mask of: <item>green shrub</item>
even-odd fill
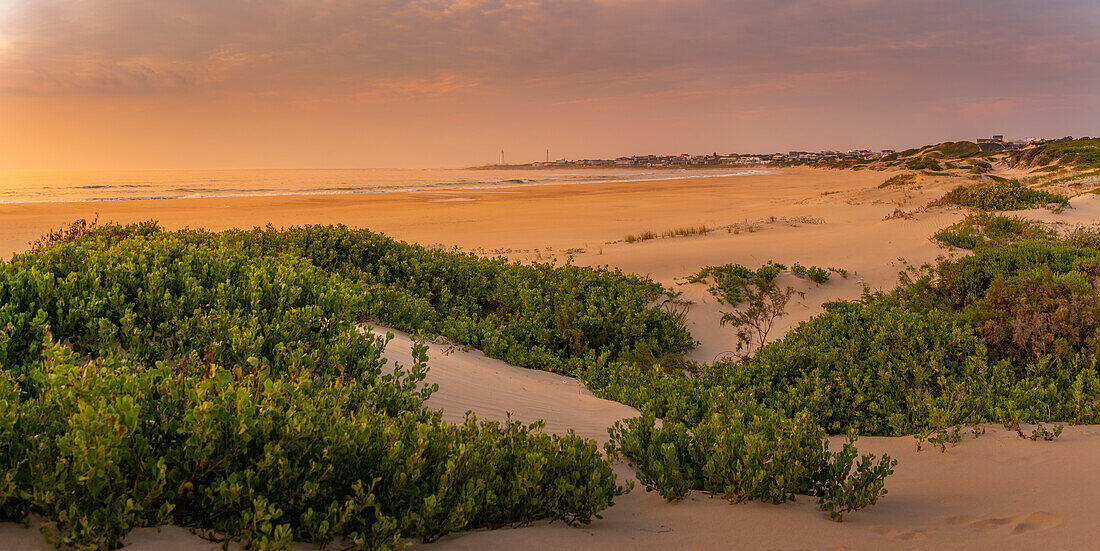
[[[1075,140],[1067,139],[1041,145],[1013,153],[1011,159],[1014,165],[1026,164],[1027,165],[1056,163],[1060,165],[1072,165],[1078,170],[1100,169],[1100,139],[1091,139],[1087,137]]]
[[[1056,232],[1045,228],[1039,223],[1020,217],[1013,217],[984,212],[967,215],[965,219],[934,234],[932,239],[952,247],[972,250],[986,246],[998,246],[1024,239],[1052,239]]]
[[[997,211],[1018,210],[1048,205],[1068,206],[1069,200],[1065,196],[1026,187],[1017,180],[1002,180],[1004,181],[985,182],[970,186],[959,186],[932,204],[939,205],[953,205],[983,210],[993,210]]]
[[[791,418],[805,412],[828,432],[897,436],[924,433],[971,422],[1027,422],[1082,421],[1096,418],[1090,400],[1099,398],[1096,369],[1098,322],[1093,274],[1100,273],[1100,250],[1072,247],[1048,240],[1035,240],[981,248],[973,255],[949,261],[910,276],[892,293],[867,295],[861,302],[828,303],[823,313],[802,324],[782,338],[759,349],[749,361],[727,360],[700,367],[698,376],[681,384],[647,372],[633,375],[647,378],[645,391],[623,392],[651,405],[655,415],[693,425],[722,403],[722,396],[742,396]]]
[[[617,449],[639,468],[639,479],[648,489],[655,490],[670,501],[681,500],[692,490],[706,491],[735,503],[751,500],[779,503],[793,500],[798,494],[818,496],[823,509],[831,512],[835,518],[873,503],[885,492],[883,483],[896,463],[886,455],[878,460],[873,456],[866,456],[853,468],[855,453],[850,439],[841,452],[830,453],[824,431],[805,415],[789,418],[747,403],[740,403],[724,412],[714,412],[692,427],[678,422],[666,422],[657,428],[652,414],[618,423],[611,431]]]
[[[160,231],[155,225],[109,226],[43,246],[0,265],[0,515],[6,520],[38,515],[52,522],[56,544],[81,548],[114,548],[131,528],[170,523],[216,533],[254,548],[284,548],[293,540],[323,544],[344,537],[355,548],[389,548],[403,537],[430,540],[455,530],[523,524],[542,517],[586,524],[621,493],[609,463],[591,440],[540,434],[537,427],[469,421],[461,426],[444,423],[437,413],[429,413],[422,406],[434,388],[424,386],[426,347],[417,346],[413,366],[391,366],[382,357],[385,339],[360,331],[357,322],[367,317],[387,315],[408,324],[420,321],[430,328],[467,327],[468,333],[485,337],[494,328],[510,353],[519,342],[507,338],[522,327],[552,351],[526,358],[571,358],[579,366],[586,358],[634,353],[636,346],[663,351],[660,324],[677,322],[676,315],[646,302],[660,294],[660,286],[607,271],[552,266],[520,267],[503,262],[436,253],[344,227],[219,233]],[[489,304],[492,276],[529,286],[503,290],[528,295]],[[519,312],[519,318],[488,316],[474,306]],[[600,324],[622,315],[620,333],[600,332]],[[449,289],[483,285],[481,292],[455,298]],[[542,322],[523,316],[525,307],[549,310]],[[488,317],[479,334],[469,330],[472,316]],[[563,335],[573,338],[571,349],[552,340]],[[573,318],[562,314],[583,306]]]
[[[123,354],[132,362],[148,365],[160,360],[170,360],[179,370],[201,374],[213,363],[250,371],[266,368],[278,373],[294,373],[304,370],[319,375],[381,373],[381,337],[359,334],[354,324],[372,297],[355,284],[317,268],[302,259],[286,255],[255,256],[236,249],[195,244],[166,233],[133,237],[102,247],[89,240],[59,244],[33,255],[16,256],[10,264],[0,265],[0,325],[9,327],[0,338],[0,364],[17,372],[35,360],[48,328],[58,338],[67,341],[76,352],[93,358]]]
[[[421,406],[432,390],[423,386],[424,362],[392,370],[381,357],[384,339],[359,333],[357,322],[378,319],[410,331],[442,335],[513,363],[578,376],[595,394],[637,407],[645,416],[615,426],[612,445],[638,466],[642,482],[673,500],[698,489],[740,500],[783,501],[810,494],[835,518],[875,503],[894,464],[889,458],[859,457],[852,443],[829,453],[825,434],[927,435],[974,422],[1100,422],[1096,290],[1100,252],[1084,236],[1061,243],[1019,219],[976,214],[953,232],[984,240],[973,255],[914,270],[890,293],[867,294],[861,301],[828,304],[824,312],[746,358],[695,366],[681,356],[693,344],[676,309],[656,305],[672,295],[660,285],[609,270],[504,261],[424,249],[361,230],[312,226],[284,231],[162,232],[154,224],[103,227],[0,264],[0,509],[7,519],[36,514],[56,522],[58,543],[90,547],[112,546],[132,528],[168,522],[223,534],[258,548],[281,547],[294,540],[322,544],[341,536],[357,547],[386,547],[405,537],[432,540],[451,531],[522,524],[541,517],[586,523],[619,494],[609,463],[590,440],[543,435],[517,423],[448,425]],[[739,305],[748,291],[773,285],[785,266],[771,262],[754,270],[734,264],[704,268],[691,277],[729,305]],[[794,265],[796,275],[825,280],[830,270]]]
[[[944,169],[933,157],[919,157],[906,161],[905,164],[906,168],[913,170],[924,171],[922,170],[940,171]]]
[[[981,152],[980,146],[974,142],[966,141],[958,141],[956,142],[944,142],[933,147],[928,153],[934,153],[946,158],[965,158]]]
[[[1087,227],[1077,226],[1063,237],[1062,241],[1074,247],[1083,248],[1100,249],[1100,229],[1092,227]]]
[[[825,312],[757,352],[749,364],[709,367],[720,372],[707,384],[727,386],[727,393],[750,391],[756,401],[792,415],[807,410],[831,433],[855,430],[862,434],[903,435],[972,422],[1004,422],[1018,418],[1026,422],[1080,420],[1095,414],[1070,388],[1096,396],[1096,338],[1099,325],[1095,308],[1096,292],[1090,282],[1100,261],[1100,251],[1074,248],[1050,241],[1025,241],[1017,244],[979,249],[974,255],[944,262],[917,278],[907,279],[895,292],[869,296],[861,303],[830,303]]]
[[[702,268],[697,272],[686,278],[685,283],[704,283],[709,285],[709,292],[726,304],[733,306],[737,306],[744,300],[746,287],[750,285],[770,285],[787,266],[770,261],[754,271],[739,264],[729,264],[718,266],[707,266]]]
[[[303,374],[293,378],[273,378],[267,370],[249,374],[216,366],[209,377],[188,377],[162,362],[157,367],[139,366],[114,357],[85,363],[70,348],[46,343],[43,361],[35,371],[40,393],[17,400],[2,444],[24,463],[7,467],[5,479],[16,487],[2,506],[9,511],[39,514],[54,522],[53,542],[85,548],[115,547],[131,528],[169,523],[217,533],[257,548],[281,548],[296,540],[322,545],[343,536],[356,548],[390,547],[403,537],[431,540],[454,530],[524,524],[543,517],[585,524],[619,494],[609,463],[589,440],[544,435],[514,422],[447,424],[437,415],[415,409],[391,415],[376,408],[374,383],[369,378],[315,379]],[[426,359],[422,347],[414,354],[419,363]]]
[[[826,283],[830,276],[830,271],[816,266],[805,267],[798,263],[796,263],[791,266],[791,271],[797,276],[804,279],[808,279],[816,283],[821,284]]]
[[[197,231],[161,232],[153,226],[131,240],[163,241],[180,252],[194,247],[231,251],[242,258],[284,258],[289,265],[287,272],[313,271],[325,277],[341,279],[355,293],[330,295],[347,301],[343,309],[359,320],[381,320],[402,331],[434,333],[456,342],[472,345],[489,355],[516,365],[567,374],[575,373],[590,354],[607,354],[614,359],[643,345],[659,355],[689,351],[695,345],[680,319],[652,303],[667,297],[667,291],[657,283],[608,269],[567,265],[510,263],[502,258],[484,258],[473,255],[428,250],[420,246],[395,241],[369,231],[316,225],[279,231],[271,228],[215,233]],[[55,278],[78,260],[83,249],[112,251],[118,235],[129,228],[107,227],[95,231],[72,252],[66,249],[46,255],[47,261],[34,259],[44,255],[18,257],[13,263],[69,263],[49,268]],[[196,259],[183,275],[197,271],[203,277],[212,277]],[[132,277],[146,278],[158,276],[140,274]]]
[[[722,372],[731,392],[751,392],[754,400],[792,416],[805,411],[829,433],[844,433],[850,430],[863,434],[900,436],[938,425],[941,411],[959,411],[947,424],[964,421],[977,402],[970,388],[987,359],[980,339],[950,313],[931,311],[916,313],[876,304],[832,303],[826,312],[799,326],[787,336],[758,350],[750,363],[741,366],[716,364],[712,369]]]

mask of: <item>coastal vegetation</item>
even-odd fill
[[[1084,183],[1090,181],[1094,183],[1100,178],[1100,169],[1094,171],[1077,173],[1048,180],[1042,183],[1039,187],[1045,187],[1057,185],[1074,185]]]
[[[911,170],[926,171],[941,171],[944,167],[932,157],[920,157],[918,158],[911,159],[903,163],[905,167]]]
[[[725,304],[736,307],[741,304],[749,287],[759,287],[773,284],[781,273],[788,270],[788,266],[771,260],[754,270],[735,263],[717,266],[706,266],[684,279],[684,283],[700,283],[709,285],[708,291]],[[847,270],[834,268],[822,268],[815,266],[805,266],[795,262],[789,269],[791,273],[800,278],[809,280],[818,284],[826,283],[830,277],[830,273],[837,273],[846,278],[848,274]]]
[[[700,365],[683,357],[694,345],[673,292],[653,282],[613,270],[551,264],[521,264],[405,244],[365,230],[320,226],[223,232],[163,231],[153,223],[83,229],[51,239],[0,268],[0,517],[49,519],[51,541],[82,548],[114,547],[132,528],[171,523],[258,548],[283,548],[293,540],[384,549],[410,537],[430,541],[452,531],[520,525],[546,518],[587,524],[624,491],[610,467],[617,456],[636,466],[641,484],[674,501],[696,489],[738,501],[782,502],[809,495],[835,520],[877,502],[896,463],[892,457],[859,454],[855,435],[911,436],[945,446],[967,425],[1100,422],[1100,381],[1095,362],[1100,340],[1100,251],[1095,230],[1080,229],[1061,238],[1026,220],[978,212],[936,239],[974,249],[974,255],[909,269],[895,290],[827,304],[823,312],[774,341],[768,331],[793,291],[778,282],[784,271],[820,284],[844,270],[768,262],[754,269],[736,264],[705,267],[685,280],[702,284],[730,309],[724,319],[747,345],[735,356]],[[477,421],[451,425],[423,404],[431,395],[424,346],[415,348],[413,365],[393,366],[382,357],[386,340],[360,329],[373,319],[415,334],[441,336],[520,366],[575,376],[597,395],[635,407],[642,415],[611,427],[611,441],[602,451],[589,439],[541,434],[540,426]],[[1054,439],[1060,426],[1032,430],[1034,438]],[[845,442],[829,448],[829,435],[842,435]]]
[[[969,159],[969,164],[971,165],[970,174],[981,174],[989,172],[993,170],[992,164],[986,160],[980,159]]]
[[[947,246],[972,250],[987,246],[999,246],[1025,239],[1053,239],[1057,234],[1039,223],[1022,217],[999,215],[987,212],[968,214],[965,219],[934,234],[932,238]]]
[[[679,499],[687,488],[723,493],[735,501],[754,490],[776,497],[775,488],[753,486],[715,474],[720,466],[707,460],[727,449],[738,450],[744,476],[768,479],[761,465],[783,464],[780,441],[794,447],[791,437],[751,441],[774,453],[763,464],[737,439],[752,431],[728,417],[745,411],[791,435],[799,433],[784,423],[803,423],[823,434],[906,435],[940,444],[957,440],[962,426],[993,422],[1016,428],[1022,423],[1095,423],[1100,421],[1100,381],[1095,362],[1100,324],[1097,296],[1100,250],[1044,237],[977,249],[974,255],[909,270],[895,291],[866,294],[860,301],[828,303],[824,312],[749,356],[704,365],[693,378],[672,377],[660,371],[635,372],[631,379],[646,377],[647,383],[616,387],[616,398],[640,408],[647,416],[619,424],[614,431],[622,452],[646,475],[641,481],[671,499]],[[848,506],[854,509],[874,502],[893,461],[868,457],[851,466],[845,483],[858,490]],[[804,478],[784,476],[792,493],[804,493],[823,476],[802,471]],[[796,446],[799,464],[806,466],[831,462]],[[1060,428],[1036,427],[1038,436],[1054,438]],[[712,423],[727,427],[733,436],[715,437]]]
[[[656,491],[671,502],[681,500],[693,490],[701,490],[738,504],[749,499],[779,504],[796,499],[797,495],[816,496],[820,507],[836,520],[842,520],[845,513],[873,505],[885,493],[884,482],[897,462],[885,456],[877,462],[872,455],[860,457],[851,437],[839,452],[830,452],[824,431],[805,415],[787,418],[770,409],[744,402],[745,407],[713,412],[693,425],[673,422],[657,426],[653,412],[617,424],[611,431],[617,447],[639,470],[638,478],[648,489]]]
[[[708,289],[711,294],[720,299],[723,303],[733,306],[738,306],[744,300],[746,289],[751,286],[759,286],[772,284],[779,274],[786,270],[787,266],[770,261],[755,270],[734,263],[718,266],[705,266],[695,273],[685,278],[685,283],[701,283],[709,285]]]
[[[432,330],[531,367],[568,371],[597,353],[613,360],[636,348],[682,350],[693,344],[670,313],[646,305],[661,293],[658,285],[609,271],[545,265],[528,267],[405,245],[368,232],[329,227],[220,233],[163,232],[153,224],[101,227],[71,240],[60,238],[0,267],[0,518],[40,516],[52,522],[49,538],[60,546],[114,548],[131,528],[173,523],[262,549],[286,547],[292,540],[323,544],[338,538],[356,548],[386,548],[407,537],[430,541],[450,531],[524,524],[542,517],[587,524],[621,492],[608,461],[593,442],[572,435],[550,436],[515,422],[448,424],[423,405],[434,389],[425,385],[425,347],[415,349],[413,366],[391,366],[382,356],[385,339],[359,330],[361,320],[381,315],[412,330]]]
[[[696,235],[706,235],[714,229],[703,224],[698,226],[684,226],[667,230],[659,235],[652,231],[646,231],[639,233],[626,235],[623,240],[627,243],[632,243],[654,239],[660,237],[665,238],[686,237]]]
[[[791,272],[798,277],[812,281],[819,284],[825,283],[829,280],[830,272],[839,272],[846,278],[846,271],[837,270],[833,268],[827,269],[814,266],[804,266],[798,263],[793,263],[790,268]]]
[[[634,243],[661,238],[666,238],[686,237],[696,235],[707,235],[712,232],[725,229],[726,233],[736,234],[756,232],[768,225],[782,224],[792,227],[798,227],[802,225],[811,225],[824,224],[825,220],[819,217],[805,216],[786,216],[780,217],[770,216],[762,218],[718,226],[708,226],[703,224],[696,226],[682,226],[674,229],[666,230],[660,234],[652,231],[646,231],[627,235],[623,238],[623,242]],[[823,195],[826,195],[837,192],[828,192]]]
[[[627,243],[632,243],[654,239],[658,237],[657,233],[650,231],[646,231],[636,234],[629,234],[624,237],[624,241]]]
[[[951,205],[989,211],[1001,211],[1018,210],[1051,205],[1058,208],[1063,208],[1069,204],[1069,199],[1062,195],[1028,187],[1016,180],[1003,178],[967,186],[958,186],[933,203],[933,205]]]
[[[1054,166],[1058,168],[1070,168],[1080,171],[1100,169],[1100,138],[1090,138],[1086,137],[1073,140],[1062,140],[1037,146],[1026,150],[1016,151],[1009,155],[1009,161],[1014,166],[1038,167],[1049,166]]]
[[[713,230],[705,225],[700,225],[698,226],[684,226],[669,230],[666,230],[661,236],[669,238],[676,237],[683,237],[695,235],[704,235]]]
[[[914,183],[916,176],[914,173],[903,173],[890,177],[877,187],[881,188],[881,189],[905,186]]]
[[[926,156],[948,159],[957,159],[970,157],[982,152],[977,142],[965,141],[950,141],[924,147],[919,150],[919,153]]]

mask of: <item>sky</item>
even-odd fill
[[[751,0],[0,0],[0,169],[99,169],[449,167],[497,162],[501,148],[510,163],[556,158],[604,158],[622,155],[895,148],[999,134],[1019,138],[1100,135],[1100,3],[1095,0]]]

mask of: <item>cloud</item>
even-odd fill
[[[359,163],[364,127],[382,137],[371,152],[387,159],[417,149],[416,159],[499,150],[505,140],[528,142],[538,152],[552,139],[625,153],[630,149],[748,144],[749,148],[838,148],[905,134],[919,141],[951,132],[971,133],[989,124],[1037,135],[1041,128],[1100,125],[1095,105],[1100,93],[1100,4],[1093,0],[655,0],[125,0],[0,0],[0,115],[23,117],[28,129],[65,108],[51,137],[86,129],[129,129],[116,140],[146,141],[170,121],[176,132],[205,124],[204,138],[233,131],[247,137],[246,124],[263,126],[248,143],[266,143],[252,162],[262,165],[283,142],[288,158],[317,141],[290,142],[307,132],[349,136],[344,144],[325,145],[346,164]],[[220,162],[227,143],[211,139],[188,150]],[[0,129],[0,142],[16,143],[28,136]],[[181,156],[174,144],[162,146],[171,161]],[[401,148],[390,136],[404,135]],[[63,149],[45,143],[43,152]]]
[[[768,80],[776,72],[862,71],[885,80],[993,74],[997,71],[1032,70],[1066,83],[1087,80],[1081,73],[1097,69],[1098,21],[1074,16],[1087,2],[1030,3],[1011,1],[969,10],[954,2],[871,1],[816,2],[785,0],[762,2],[603,0],[434,0],[314,1],[168,0],[152,3],[133,0],[25,0],[15,5],[0,31],[8,53],[1,62],[9,93],[40,94],[93,93],[162,93],[186,90],[277,90],[321,92],[335,85],[363,85],[362,94],[391,83],[458,75],[483,82],[510,83],[577,79],[582,83],[597,73],[603,85],[629,90],[631,78],[660,71],[736,81]]]

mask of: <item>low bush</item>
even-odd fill
[[[760,350],[746,365],[712,366],[726,378],[727,394],[751,390],[756,401],[790,415],[806,410],[831,433],[855,430],[861,434],[904,435],[971,422],[1083,422],[1095,419],[1096,412],[1081,396],[1096,396],[1099,389],[1095,362],[1098,330],[1095,277],[1100,251],[1075,248],[1051,241],[1026,241],[1016,244],[979,249],[976,254],[944,263],[910,278],[892,293],[869,295],[861,302],[828,304],[825,312]]]
[[[356,547],[387,547],[400,538],[434,539],[452,530],[522,524],[540,517],[587,523],[619,493],[607,458],[583,438],[547,436],[517,423],[448,425],[425,409],[424,362],[397,369],[382,360],[383,339],[360,333],[356,323],[370,319],[443,336],[519,365],[577,375],[595,394],[637,407],[644,416],[615,426],[612,446],[639,467],[642,482],[674,500],[698,489],[740,500],[783,501],[810,494],[835,518],[874,503],[883,493],[893,460],[859,455],[852,443],[829,452],[825,434],[932,435],[969,423],[1100,422],[1098,373],[1100,252],[1084,234],[1059,242],[1016,219],[980,214],[968,226],[984,240],[973,255],[910,271],[896,290],[826,305],[824,312],[748,356],[695,366],[682,357],[692,343],[667,289],[615,271],[552,265],[524,265],[420,248],[360,230],[320,227],[222,232],[162,232],[154,225],[98,228],[0,266],[0,515],[18,519],[37,513],[55,522],[57,543],[88,547],[112,546],[133,527],[169,522],[221,534],[263,549],[295,540],[323,543],[339,537]],[[707,267],[690,277],[729,305],[741,305],[754,292],[771,289],[786,266],[770,262],[754,270],[735,264]],[[830,271],[797,265],[811,280]],[[1054,439],[1057,428],[1035,436]]]
[[[618,449],[639,468],[639,479],[648,489],[655,490],[670,501],[683,499],[691,490],[701,490],[736,503],[751,500],[779,503],[790,501],[800,494],[818,497],[821,508],[839,520],[844,513],[872,505],[885,493],[884,482],[897,462],[886,456],[879,458],[866,454],[855,464],[856,453],[851,437],[840,452],[830,452],[824,431],[805,415],[789,418],[751,404],[739,404],[725,412],[713,412],[700,422],[689,426],[678,422],[667,422],[658,427],[652,414],[618,423],[611,431]]]
[[[744,294],[747,307],[724,312],[719,323],[723,325],[730,325],[735,328],[737,339],[735,354],[743,359],[749,358],[753,352],[766,344],[777,319],[785,313],[787,304],[796,291],[791,287],[781,287],[773,283],[761,283],[745,287]]]
[[[966,215],[965,219],[934,234],[932,239],[948,246],[971,250],[987,246],[999,246],[1023,239],[1052,239],[1056,232],[1047,229],[1039,223],[1020,217],[1013,217],[983,212]]]
[[[959,186],[932,204],[935,205],[953,205],[982,210],[1005,211],[1026,209],[1039,206],[1056,205],[1064,208],[1070,201],[1064,196],[1027,187],[1016,180],[1003,180],[1001,181],[985,182],[970,186]]]
[[[807,267],[795,262],[790,268],[793,273],[800,278],[807,279],[819,284],[824,284],[829,280],[830,274],[830,270],[814,266]]]
[[[189,377],[162,362],[153,368],[114,357],[86,362],[70,348],[46,342],[41,363],[31,373],[38,390],[34,397],[19,393],[10,373],[0,372],[5,421],[0,427],[4,489],[0,494],[0,509],[8,519],[35,513],[53,521],[49,537],[56,545],[83,548],[114,548],[133,527],[173,524],[209,532],[260,549],[285,548],[294,540],[324,545],[339,537],[354,548],[390,548],[403,538],[432,540],[455,530],[525,524],[544,517],[586,524],[619,493],[608,461],[590,440],[545,435],[513,422],[452,425],[418,409],[390,414],[378,408],[371,378],[316,379],[303,373],[291,378],[275,377],[265,370],[248,374],[214,365],[208,377]],[[423,347],[415,355],[423,362]]]
[[[1078,226],[1068,232],[1062,239],[1062,241],[1072,246],[1080,248],[1100,249],[1100,228],[1090,227]]]
[[[977,143],[968,141],[959,141],[955,142],[943,142],[932,147],[927,153],[949,158],[966,158],[981,152],[981,148]]]
[[[788,270],[786,265],[769,261],[755,270],[753,270],[739,264],[729,264],[717,266],[706,266],[686,278],[682,284],[697,283],[707,284],[709,292],[726,305],[734,307],[738,306],[745,300],[747,288],[751,286],[762,286],[771,285],[782,272]],[[841,273],[845,278],[848,271],[832,268],[826,269],[814,266],[804,266],[797,262],[788,269],[797,277],[822,284],[829,280],[830,272]]]
[[[1078,170],[1090,170],[1100,168],[1100,139],[1086,137],[1074,140],[1070,139],[1065,139],[1050,143],[1044,144],[1025,150],[1018,151],[1011,154],[1011,160],[1014,165],[1028,165],[1057,163],[1061,165],[1068,165],[1073,166]]]
[[[782,338],[761,347],[750,358],[728,359],[699,367],[694,377],[676,377],[655,369],[616,372],[632,385],[595,370],[604,388],[664,422],[658,430],[647,418],[617,426],[615,435],[623,453],[644,473],[643,482],[675,500],[690,489],[771,499],[784,491],[820,495],[806,489],[807,481],[829,479],[819,471],[781,484],[756,484],[765,477],[793,472],[792,465],[821,464],[820,456],[804,455],[799,460],[778,453],[792,440],[773,441],[768,429],[729,417],[737,412],[752,412],[778,431],[789,425],[814,427],[823,434],[914,435],[920,440],[948,443],[962,425],[997,422],[1013,428],[1023,423],[1097,423],[1100,419],[1100,375],[1096,366],[1100,351],[1100,310],[1096,308],[1100,276],[1100,249],[1063,244],[1047,236],[981,247],[972,255],[909,271],[895,291],[866,294],[860,301],[828,303],[823,313],[803,323]],[[840,497],[823,505],[835,513],[873,501],[889,472],[885,459],[864,458],[857,467],[839,467],[835,472],[850,477],[832,484]],[[707,466],[710,456],[721,456],[725,448],[741,454],[715,461],[717,466],[740,465],[741,475]],[[776,455],[763,468],[748,441]],[[831,464],[851,465],[856,455],[849,449]],[[1060,431],[1058,427],[1036,431],[1036,438],[1054,439]],[[717,446],[712,418],[729,431]],[[753,457],[740,464],[736,457]]]
[[[720,299],[723,303],[736,307],[744,300],[746,287],[752,285],[765,285],[773,283],[780,273],[788,266],[770,261],[753,271],[739,264],[729,264],[718,266],[706,266],[686,278],[684,283],[701,283],[708,284],[710,293]]]
[[[940,171],[944,168],[937,162],[935,158],[929,157],[919,157],[905,161],[905,167],[911,170],[916,170],[921,171],[925,170],[934,171]]]
[[[543,263],[527,264],[430,249],[397,241],[366,230],[354,230],[340,226],[304,226],[281,231],[270,228],[214,233],[200,232],[178,232],[174,234],[188,242],[230,248],[254,256],[287,255],[300,258],[319,269],[364,287],[359,319],[377,319],[405,332],[437,334],[459,343],[476,347],[488,355],[520,366],[572,375],[592,356],[606,354],[613,359],[642,347],[660,354],[686,352],[696,345],[680,319],[656,304],[670,298],[667,290],[651,280],[627,275],[618,270]]]
[[[517,423],[446,423],[422,406],[434,388],[425,386],[425,347],[414,348],[414,366],[391,366],[382,356],[386,339],[361,331],[357,322],[372,315],[449,331],[478,315],[487,318],[479,336],[494,332],[509,352],[520,345],[507,337],[522,324],[552,352],[523,358],[613,358],[661,343],[645,332],[646,318],[677,324],[676,316],[647,302],[659,294],[660,286],[607,271],[548,266],[519,268],[511,264],[425,250],[341,227],[220,233],[160,231],[155,224],[101,227],[69,239],[59,239],[0,266],[0,518],[20,520],[35,514],[53,522],[52,540],[63,547],[112,548],[133,528],[171,522],[263,549],[284,548],[293,540],[323,544],[338,537],[354,548],[389,548],[405,537],[430,541],[450,531],[523,524],[542,517],[587,524],[620,493],[608,461],[591,440],[546,435]],[[530,294],[490,306],[486,278],[524,280],[530,287],[504,291]],[[599,321],[627,315],[631,344],[599,329]],[[520,310],[520,318],[486,316],[484,308]],[[480,285],[483,291],[455,299],[447,289]],[[547,309],[542,319],[522,317],[524,306]],[[553,342],[550,333],[572,339],[573,348]],[[617,307],[587,310],[608,300]],[[551,290],[568,279],[570,289]]]

